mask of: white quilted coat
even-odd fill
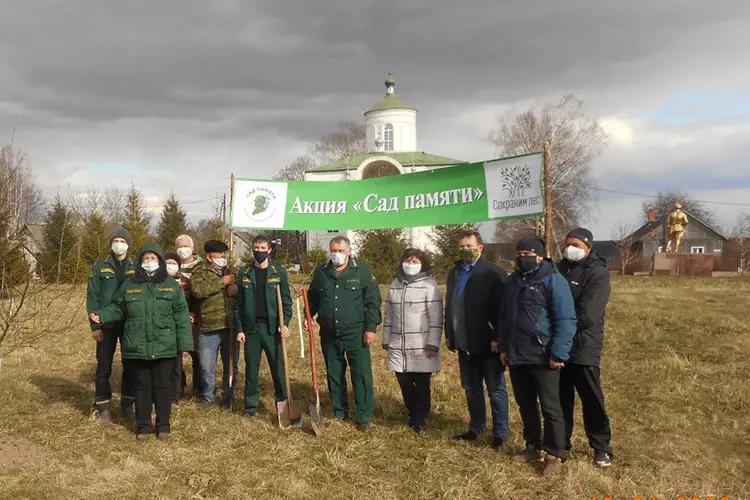
[[[404,282],[399,276],[392,282],[386,303],[386,311],[384,327],[383,347],[388,350],[387,361],[388,370],[396,372],[436,372],[440,370],[440,358],[439,353],[431,359],[425,355],[424,348],[429,345],[439,348],[443,327],[443,303],[439,287],[433,278],[423,276],[410,283]]]

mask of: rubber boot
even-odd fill
[[[135,398],[127,396],[123,396],[121,402],[121,412],[122,418],[126,421],[130,423],[135,424],[136,420],[134,409]]]
[[[112,423],[111,416],[110,405],[110,401],[104,402],[96,402],[96,406],[99,416],[101,423],[108,425]]]

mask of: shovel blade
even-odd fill
[[[295,427],[300,427],[302,418],[301,415],[301,410],[297,404],[293,401],[286,400],[277,403],[277,414],[280,428],[285,429],[289,429]]]
[[[324,427],[323,418],[322,418],[319,405],[311,404],[309,407],[309,412],[311,420],[311,424],[315,435],[319,437],[323,435],[324,431]]]

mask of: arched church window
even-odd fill
[[[384,144],[384,151],[393,151],[394,147],[393,134],[393,127],[390,123],[385,125],[384,130],[383,138]]]

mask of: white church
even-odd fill
[[[399,175],[452,166],[467,162],[459,160],[418,151],[417,144],[417,109],[411,106],[398,96],[395,91],[395,79],[389,73],[385,82],[386,90],[385,96],[365,112],[367,153],[348,156],[338,161],[305,172],[305,181],[334,181],[357,180],[394,175]],[[357,243],[356,232],[342,228],[331,228],[326,231],[307,231],[307,250],[318,247],[327,250],[330,239],[339,233],[349,237],[356,249]],[[431,250],[435,249],[430,238],[431,227],[405,228],[405,235],[413,247]]]

